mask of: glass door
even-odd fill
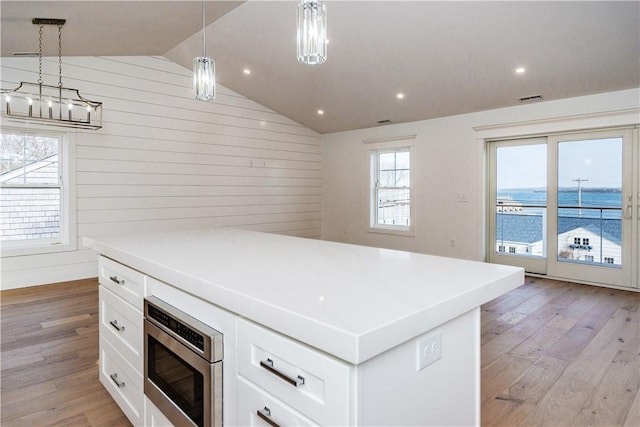
[[[635,207],[638,195],[633,189],[633,132],[627,129],[557,135],[542,138],[490,142],[488,146],[489,195],[488,232],[488,262],[520,266],[528,272],[569,280],[627,287],[636,286],[633,273],[632,251],[640,247],[638,219],[638,211]],[[639,270],[634,277],[640,276]]]
[[[490,262],[524,267],[527,272],[546,274],[547,238],[547,142],[546,138],[520,140],[495,142],[490,145],[489,160],[490,168],[490,202],[489,227],[490,245],[488,252]]]
[[[634,199],[632,191],[632,142],[630,132],[622,130],[588,134],[568,135],[550,138],[550,147],[556,159],[549,173],[554,175],[554,223],[550,231],[554,231],[553,242],[553,256],[549,264],[548,274],[558,277],[621,286],[631,286],[631,274],[632,222]]]

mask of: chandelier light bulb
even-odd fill
[[[194,58],[193,67],[193,92],[194,96],[197,100],[210,101],[215,98],[215,62],[206,55],[205,8],[205,4],[204,0],[202,2],[202,15],[203,51],[203,56]]]
[[[297,56],[299,62],[310,65],[322,64],[326,61],[327,53],[327,19],[326,6],[322,0],[301,0],[298,6],[297,35]]]
[[[193,85],[194,95],[197,100],[208,101],[215,99],[215,63],[211,58],[205,57],[196,57],[194,60],[194,70],[193,79],[194,77]]]
[[[83,97],[77,89],[73,89],[63,86],[62,77],[62,29],[67,20],[56,18],[33,18],[31,22],[38,28],[38,78],[37,82],[22,81],[15,87],[11,89],[0,88],[0,92],[6,101],[6,105],[1,111],[3,117],[8,116],[14,121],[30,124],[34,123],[78,129],[89,129],[96,130],[102,128],[102,102],[91,101]],[[58,55],[58,77],[56,85],[45,84],[43,77],[42,66],[43,29],[46,25],[57,27]],[[87,110],[87,121],[84,120],[82,108],[91,105],[91,111]]]

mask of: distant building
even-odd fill
[[[497,199],[496,208],[497,212],[501,213],[506,212],[522,212],[523,208],[522,207],[522,203],[515,201],[509,196],[502,196]]]
[[[621,265],[621,224],[620,219],[600,219],[566,216],[558,218],[558,258],[580,262]],[[498,212],[496,220],[496,253],[509,253],[515,255],[544,256],[543,240],[546,233],[546,222],[544,216],[540,214],[514,213],[502,213]]]
[[[60,194],[58,189],[45,187],[37,188],[3,187],[2,192],[2,199],[0,205],[0,240],[9,240],[43,238],[55,237],[60,235]],[[0,183],[7,185],[14,183],[22,184],[27,183],[34,184],[56,182],[58,178],[58,155],[56,154],[0,175]]]
[[[559,258],[570,260],[608,264],[621,264],[621,240],[604,232],[597,227],[591,225],[570,230],[558,235],[558,250]]]

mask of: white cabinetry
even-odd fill
[[[244,319],[238,319],[238,375],[247,380],[240,383],[238,396],[239,424],[251,424],[260,411],[271,412],[270,419],[275,423],[280,425],[309,423],[323,425],[349,425],[352,368],[347,364]],[[253,407],[247,408],[248,402],[255,402]]]
[[[99,260],[99,276],[100,350],[100,381],[118,404],[125,414],[134,425],[144,425],[143,373],[143,318],[142,311],[146,276],[123,265],[101,256]]]
[[[169,427],[174,426],[159,409],[145,396],[144,398],[145,408],[145,427]]]
[[[100,257],[101,311],[101,380],[134,423],[155,424],[158,416],[145,417],[141,367],[142,334],[135,330],[141,328],[143,296],[154,295],[224,334],[223,387],[223,425],[331,425],[348,426],[383,425],[479,425],[480,417],[480,306],[523,283],[523,269],[439,257],[240,230],[220,229],[196,230],[85,238],[85,245],[125,265]],[[117,387],[123,377],[125,386]]]

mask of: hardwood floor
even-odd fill
[[[523,286],[487,304],[482,307],[482,426],[640,426],[640,293],[614,290],[543,279],[528,278]]]
[[[0,292],[0,320],[1,346],[0,373],[1,389],[0,423],[3,427],[12,426],[127,426],[131,425],[98,380],[98,285],[95,279]]]
[[[528,278],[524,285],[482,307],[482,424],[488,426],[640,426],[640,293],[621,291],[542,279]],[[98,296],[96,279],[0,292],[1,372],[1,411],[0,422],[3,426],[126,426],[131,425],[98,381]]]

